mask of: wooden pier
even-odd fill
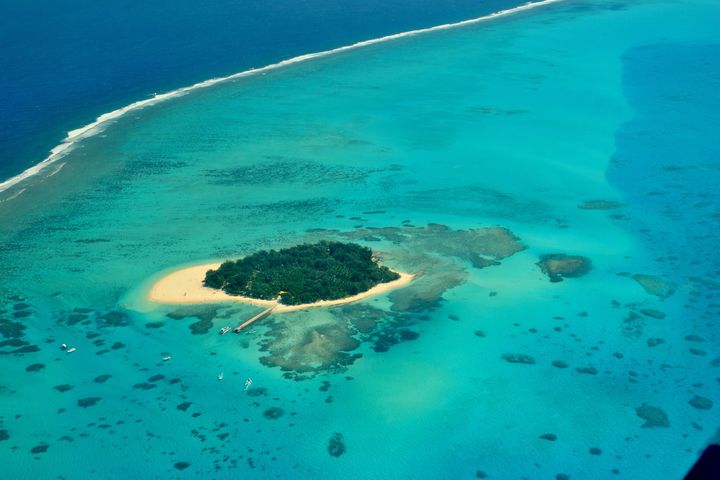
[[[251,318],[235,328],[234,331],[236,333],[240,333],[244,329],[253,323],[266,317],[270,315],[275,308],[280,304],[276,303]]]

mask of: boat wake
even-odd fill
[[[164,93],[156,94],[150,98],[138,101],[99,116],[96,120],[80,128],[70,131],[62,142],[51,150],[48,156],[42,161],[19,174],[0,183],[0,192],[5,191],[29,178],[41,173],[48,167],[62,158],[79,142],[100,132],[112,122],[130,112],[163,102],[189,93],[196,90],[210,87],[220,83],[277,69],[298,63],[372,45],[407,37],[475,24],[525,11],[550,4],[557,3],[564,0],[540,0],[509,9],[503,10],[484,16],[457,22],[444,24],[426,28],[418,29],[362,41],[353,44],[318,52],[301,55],[262,67],[250,69],[223,77],[217,77]],[[5,201],[18,197],[16,195],[5,200]]]

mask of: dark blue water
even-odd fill
[[[626,97],[635,111],[634,117],[616,133],[617,150],[608,173],[610,179],[633,205],[633,222],[640,227],[650,249],[669,274],[685,281],[706,285],[720,275],[720,255],[717,250],[717,236],[720,232],[720,192],[716,186],[720,169],[720,144],[710,140],[717,136],[717,126],[720,122],[720,44],[677,44],[663,43],[649,45],[629,50],[624,54],[624,89]]]
[[[687,340],[707,339],[700,348],[688,343],[675,345],[682,355],[678,367],[699,373],[705,365],[719,365],[717,329],[720,313],[720,255],[718,248],[720,233],[720,191],[717,186],[720,175],[720,146],[716,140],[720,116],[720,43],[674,43],[666,42],[629,49],[623,57],[624,72],[623,85],[626,98],[634,110],[633,118],[619,129],[616,135],[616,150],[608,176],[629,202],[628,216],[619,219],[637,231],[654,263],[654,268],[676,283],[687,295],[680,322],[673,333]],[[692,386],[716,390],[720,377],[708,375]]]
[[[221,76],[301,54],[335,47],[368,38],[480,16],[524,3],[520,0],[449,0],[441,2],[430,0],[361,1],[343,0],[216,0],[212,1],[184,0],[165,2],[71,0],[62,2],[31,1],[3,2],[0,28],[0,180],[13,176],[46,156],[48,150],[58,143],[68,131],[88,123],[100,114],[145,97],[216,76]]]

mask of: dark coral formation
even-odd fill
[[[645,319],[634,311],[630,311],[628,315],[623,321],[622,326],[622,332],[624,336],[636,338],[639,337],[643,334],[645,323]]]
[[[73,326],[86,320],[90,317],[84,314],[72,313],[65,319],[66,324],[69,326]]]
[[[45,443],[43,443],[32,447],[31,452],[32,454],[36,454],[43,453],[47,451],[49,447],[49,445]]]
[[[638,417],[642,418],[645,422],[642,426],[642,428],[666,428],[671,426],[667,414],[660,407],[652,406],[647,404],[643,404],[635,409]]]
[[[279,367],[287,373],[286,377],[297,377],[293,374],[302,374],[315,373],[319,371],[342,371],[348,365],[352,364],[361,355],[347,353],[359,347],[360,342],[353,337],[353,331],[345,324],[334,322],[330,322],[304,326],[296,323],[292,325],[281,320],[276,320],[268,324],[270,328],[261,345],[261,350],[267,352],[267,356],[261,357],[259,361],[268,366]]]
[[[113,327],[122,327],[130,325],[130,318],[127,312],[121,311],[110,311],[98,317],[99,319],[103,320],[106,326]]]
[[[598,373],[597,369],[593,367],[577,367],[576,370],[580,374],[595,375]]]
[[[0,317],[0,335],[6,338],[19,338],[24,336],[23,330],[27,327],[21,323],[8,320]]]
[[[15,347],[19,347],[8,351],[1,351],[0,349],[0,354],[21,354],[34,353],[40,351],[39,347],[36,345],[32,345],[25,341],[21,340],[7,340],[0,342],[0,348],[10,346]]]
[[[402,342],[415,340],[419,337],[419,333],[408,328],[427,319],[426,315],[392,311],[388,312],[366,304],[357,305],[349,305],[332,310],[333,315],[339,320],[347,323],[357,331],[356,335],[361,341],[373,343],[373,351],[378,352],[386,352],[393,346]]]
[[[268,419],[274,420],[279,418],[284,414],[284,410],[278,407],[273,407],[269,408],[263,412],[263,416]]]
[[[133,386],[134,389],[146,390],[149,390],[157,387],[157,385],[153,383],[147,382],[143,382],[135,384]]]
[[[665,318],[666,314],[663,312],[659,310],[649,308],[647,309],[643,309],[639,311],[645,316],[660,320]]]
[[[687,402],[693,407],[700,410],[710,410],[713,406],[713,401],[708,398],[696,395]]]
[[[591,201],[586,201],[578,205],[578,209],[591,210],[604,210],[617,209],[625,206],[621,203],[616,201],[600,200],[589,200]]]
[[[531,365],[536,363],[534,358],[532,356],[525,354],[521,354],[505,353],[500,357],[504,360],[510,363],[515,363],[526,364]]]
[[[101,397],[87,397],[78,400],[77,403],[81,408],[87,408],[96,405],[101,399]]]
[[[301,159],[277,156],[268,156],[264,162],[253,163],[250,165],[233,168],[204,170],[203,175],[208,178],[210,183],[220,185],[252,185],[263,184],[267,185],[297,183],[315,186],[324,183],[355,183],[363,181],[370,174],[382,171],[381,169],[367,169],[351,166],[330,165]],[[364,212],[364,214],[382,213],[380,211]]]
[[[387,318],[389,314],[383,310],[371,306],[365,303],[355,303],[346,305],[332,310],[333,315],[340,321],[349,323],[357,332],[364,334],[372,332],[380,322]]]
[[[376,228],[370,227],[343,234],[343,236],[360,240],[370,236],[400,245],[407,245],[413,250],[426,254],[433,253],[465,260],[478,267],[489,266],[524,249],[524,245],[507,229],[500,227],[492,227],[462,230],[454,230],[444,225],[430,223],[425,227],[386,227]]]
[[[215,305],[199,305],[195,306],[186,306],[178,308],[166,314],[166,317],[176,320],[182,320],[190,318],[198,319],[192,324],[189,327],[193,335],[198,335],[207,334],[213,327],[213,320],[218,316],[219,306]]]
[[[254,387],[247,390],[246,389],[246,394],[251,397],[258,397],[267,396],[267,389],[262,387]]]
[[[346,452],[346,448],[343,435],[340,433],[334,433],[331,437],[329,441],[327,449],[329,454],[334,457],[338,457],[342,455]]]
[[[580,277],[588,273],[592,266],[590,259],[582,256],[559,254],[549,254],[540,256],[540,260],[537,264],[544,274],[548,275],[551,282],[560,282],[565,278],[571,278]]]

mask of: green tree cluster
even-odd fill
[[[370,249],[353,243],[322,241],[314,244],[304,244],[285,249],[277,250],[261,251],[238,260],[225,262],[216,270],[209,270],[204,280],[205,286],[222,290],[231,295],[239,295],[259,299],[271,300],[277,298],[280,292],[288,292],[282,295],[282,303],[288,305],[311,303],[321,300],[332,300],[347,297],[366,291],[378,284],[396,280],[400,276],[386,267],[378,265],[374,260]]]

